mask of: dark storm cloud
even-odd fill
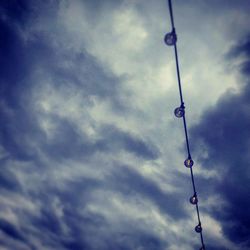
[[[45,205],[41,205],[39,212],[32,214],[23,213],[22,216],[26,218],[36,229],[35,233],[27,231],[30,234],[37,237],[42,241],[44,245],[49,246],[53,249],[92,249],[93,243],[88,239],[93,234],[98,235],[98,229],[108,225],[101,215],[88,212],[83,214],[83,212],[90,199],[91,193],[99,187],[103,187],[103,184],[95,180],[81,177],[68,182],[67,182],[64,189],[55,187],[52,183],[48,183],[46,188],[38,192],[30,192],[33,202],[41,202]],[[58,210],[61,210],[61,215],[58,214]],[[100,239],[103,235],[99,235]],[[55,205],[55,200],[58,202]]]
[[[28,14],[29,16],[29,11],[31,10],[29,7],[28,1],[18,0],[13,0],[7,1],[9,0],[5,0],[1,1],[0,13],[5,15],[15,21],[19,23],[24,23],[26,20]]]
[[[0,219],[0,229],[7,235],[12,238],[17,240],[24,241],[24,239],[20,232],[10,223],[7,221],[3,219]]]
[[[21,186],[14,173],[13,173],[5,166],[5,162],[4,160],[0,160],[1,165],[0,180],[0,189],[11,190],[16,192],[20,191]]]
[[[27,239],[23,230],[22,231],[22,226],[21,228],[17,228],[16,226],[4,219],[0,219],[0,231],[2,231],[4,233],[5,237],[11,239],[15,242],[17,242],[17,245],[22,246],[27,246],[29,250],[30,249],[35,249],[32,243],[30,243],[28,239]],[[9,249],[13,248],[13,246],[11,242],[7,240],[0,240],[1,246],[3,246]]]
[[[176,194],[167,194],[160,190],[157,184],[153,182],[153,181],[142,176],[128,167],[122,166],[122,173],[117,171],[113,173],[111,183],[115,184],[116,187],[121,193],[129,196],[137,193],[156,204],[162,212],[167,214],[176,220],[186,218],[186,213],[183,207],[183,203],[179,196],[176,196]],[[172,206],[173,203],[176,206]],[[129,186],[126,184],[129,183]]]
[[[197,154],[202,156],[198,160],[201,162],[204,168],[215,169],[221,176],[220,180],[216,179],[210,179],[211,186],[208,192],[203,188],[202,192],[207,194],[213,192],[220,195],[222,200],[225,204],[214,208],[209,211],[222,225],[223,233],[231,240],[241,247],[250,247],[250,215],[248,209],[250,205],[250,164],[250,141],[249,137],[250,119],[249,111],[250,103],[250,84],[249,80],[250,72],[250,42],[249,37],[232,49],[227,58],[231,58],[232,62],[239,57],[243,56],[244,61],[239,68],[244,76],[244,84],[238,83],[241,89],[240,93],[233,93],[229,91],[219,101],[216,106],[206,111],[203,116],[199,124],[193,127],[191,132]],[[205,186],[200,183],[199,187]]]
[[[76,53],[67,48],[61,47],[54,47],[51,36],[51,31],[46,32],[32,31],[32,39],[25,40],[22,35],[22,31],[27,31],[34,17],[42,13],[47,3],[50,7],[50,15],[55,11],[51,2],[36,5],[23,1],[4,1],[1,5],[0,12],[1,16],[0,27],[0,81],[1,87],[0,91],[1,103],[0,117],[1,121],[1,146],[5,153],[1,160],[0,191],[5,203],[0,206],[1,211],[9,210],[13,213],[20,226],[6,218],[0,218],[0,229],[5,237],[1,239],[2,245],[9,249],[38,249],[29,242],[38,241],[50,249],[137,249],[164,249],[161,239],[148,229],[143,230],[135,225],[133,230],[130,225],[125,225],[121,231],[109,233],[111,225],[101,213],[102,209],[100,205],[100,213],[88,212],[84,210],[92,197],[93,192],[98,189],[105,190],[118,190],[122,195],[129,191],[128,182],[137,194],[150,200],[167,213],[167,202],[177,202],[173,196],[166,197],[155,184],[124,167],[123,176],[113,173],[104,182],[81,177],[65,182],[59,188],[53,178],[42,179],[44,175],[49,176],[55,162],[69,159],[78,161],[92,157],[96,152],[101,152],[113,154],[126,151],[143,160],[156,160],[160,154],[159,150],[149,141],[131,133],[122,130],[108,123],[100,127],[98,131],[101,138],[94,142],[84,133],[78,131],[75,123],[69,119],[60,117],[55,114],[45,114],[56,126],[56,137],[49,140],[40,126],[34,101],[31,97],[35,86],[40,82],[33,74],[38,68],[44,78],[49,77],[54,88],[75,86],[82,95],[87,107],[92,105],[89,96],[95,96],[110,103],[112,109],[116,112],[126,112],[127,106],[121,101],[119,90],[122,79],[115,77],[98,63],[96,59],[84,51]],[[41,151],[49,159],[54,162],[48,167],[40,157]],[[178,205],[176,211],[170,211],[171,215],[176,218],[178,212],[182,214],[182,210]],[[26,208],[26,202],[35,205],[35,211]],[[68,62],[72,67],[66,67],[59,62]],[[55,207],[56,201],[62,208]],[[60,217],[57,209],[62,209]],[[29,167],[22,167],[29,163]],[[36,185],[31,185],[36,180]],[[37,179],[37,175],[42,177]],[[91,0],[88,4],[92,5]]]
[[[102,131],[101,133],[105,135],[105,139],[103,140],[99,140],[101,141],[96,144],[103,148],[107,147],[105,148],[111,149],[111,151],[115,151],[118,149],[123,149],[136,155],[137,156],[147,159],[155,159],[159,157],[159,151],[153,144],[149,142],[147,143],[145,142],[141,139],[134,136],[133,136],[127,132],[122,131],[111,125],[105,125],[107,126],[103,126]]]
[[[94,153],[95,150],[107,150],[107,145],[111,145],[114,140],[122,147],[129,151],[147,158],[154,158],[158,155],[155,149],[151,150],[143,141],[116,129],[108,129],[110,135],[102,141],[95,144],[86,141],[81,143],[75,127],[70,121],[64,120],[56,116],[51,118],[58,124],[58,137],[49,145],[46,143],[45,136],[39,129],[39,124],[34,118],[33,103],[29,100],[30,90],[36,83],[32,81],[32,72],[38,67],[40,68],[53,79],[53,84],[59,88],[67,82],[77,86],[83,93],[83,98],[86,99],[86,106],[91,105],[88,99],[92,95],[107,99],[112,102],[114,109],[120,108],[125,111],[119,99],[118,85],[120,80],[104,72],[94,59],[86,53],[74,54],[70,51],[64,50],[55,52],[50,45],[50,40],[43,34],[35,34],[35,38],[27,44],[20,37],[18,31],[13,24],[13,20],[1,21],[1,58],[3,66],[1,72],[1,98],[4,104],[5,109],[1,109],[1,120],[7,121],[1,124],[1,137],[3,145],[7,151],[11,152],[12,156],[21,159],[29,159],[33,157],[34,151],[25,147],[27,139],[38,140],[44,143],[44,149],[55,156],[73,157],[74,155]],[[74,64],[69,68],[57,66],[59,61],[66,61]],[[9,110],[13,113],[10,115]]]
[[[246,75],[250,75],[250,64],[248,58],[250,58],[250,35],[244,39],[243,40],[241,43],[234,47],[230,53],[228,53],[228,59],[232,59],[231,60],[236,57],[240,57],[247,58],[247,59],[241,63],[240,67],[242,72]]]
[[[171,190],[163,191],[169,183],[158,183],[166,178],[164,172],[162,179],[157,177],[165,163],[160,150],[151,140],[153,135],[143,130],[137,133],[125,123],[127,116],[135,121],[138,128],[146,122],[141,118],[144,114],[131,118],[131,113],[140,112],[130,100],[124,81],[127,76],[117,77],[110,70],[105,55],[103,61],[90,54],[92,49],[84,47],[85,39],[102,22],[107,25],[106,34],[99,33],[101,53],[106,50],[105,36],[113,36],[112,23],[120,13],[124,15],[116,27],[126,38],[128,33],[126,19],[132,17],[133,25],[137,26],[137,21],[142,21],[149,35],[146,39],[158,41],[150,47],[145,47],[145,51],[157,51],[155,44],[159,44],[163,39],[155,35],[158,31],[160,13],[166,14],[162,6],[166,7],[168,3],[140,2],[112,0],[106,1],[89,0],[77,1],[37,1],[5,0],[0,3],[0,120],[0,152],[2,156],[0,174],[0,243],[8,249],[45,249],[128,250],[132,249],[151,250],[173,249],[184,242],[176,242],[177,237],[189,242],[179,231],[183,232],[182,225],[191,217],[186,214],[185,182],[191,187],[189,177],[178,174],[178,176],[170,175]],[[201,208],[222,223],[224,233],[241,247],[248,246],[250,217],[243,208],[249,206],[249,147],[247,128],[249,127],[249,106],[250,88],[248,84],[240,94],[229,93],[212,109],[203,116],[201,123],[194,127],[191,137],[201,152],[197,154],[204,167],[212,168],[216,166],[222,177],[223,182],[209,178],[198,178],[197,183],[203,197],[217,191],[227,203],[222,209],[213,207]],[[208,8],[214,16],[214,5],[220,14],[222,8],[239,8],[239,2],[245,3],[240,8],[245,8],[246,1],[233,1],[207,2],[202,1],[195,11]],[[243,54],[249,56],[249,39],[231,51],[232,59]],[[224,249],[222,243],[212,239],[208,239],[207,249]],[[93,124],[93,138],[81,123]],[[52,132],[41,126],[43,121],[49,121],[53,126]],[[125,118],[119,128],[119,121],[113,122],[111,115]],[[158,67],[160,50],[154,55],[154,67]],[[242,67],[242,71],[249,75],[249,60]],[[79,119],[69,115],[70,111],[82,114]],[[68,113],[63,109],[72,102],[74,104]],[[187,4],[190,9],[190,2],[176,1],[179,6]],[[97,110],[92,117],[91,109],[97,104]],[[114,47],[119,46],[120,39],[108,42],[115,42]],[[74,19],[73,14],[86,16]],[[151,108],[146,113],[154,113],[155,109]],[[53,100],[58,106],[53,111]],[[75,7],[82,8],[80,12],[75,11]],[[184,189],[174,191],[182,185]],[[109,54],[117,52],[110,49]],[[131,43],[137,43],[134,37]]]
[[[82,214],[89,201],[91,195],[91,191],[101,188],[103,190],[112,190],[115,188],[122,192],[123,195],[130,191],[130,195],[134,192],[143,194],[147,198],[152,198],[151,195],[157,195],[156,190],[156,186],[147,180],[141,181],[139,176],[134,173],[130,173],[130,182],[132,186],[130,189],[125,185],[124,173],[129,172],[124,168],[120,174],[113,175],[102,182],[84,178],[79,178],[69,182],[66,190],[59,190],[49,185],[44,192],[37,194],[37,198],[33,193],[33,200],[40,200],[47,205],[42,207],[38,213],[34,215],[29,215],[28,221],[38,230],[46,233],[39,236],[44,244],[55,248],[66,249],[135,249],[140,246],[143,249],[164,249],[164,245],[156,235],[151,234],[146,227],[144,231],[136,225],[126,224],[122,228],[117,231],[112,230],[112,225],[104,217],[97,213],[89,212]],[[60,204],[63,204],[63,216],[59,217],[53,205],[54,197],[58,198]],[[67,226],[67,237],[62,229]],[[105,208],[99,207],[100,211]],[[77,195],[71,195],[77,192]],[[113,187],[114,183],[118,183]],[[167,197],[164,202],[167,202]],[[26,216],[24,213],[22,216]]]
[[[248,9],[250,6],[250,4],[248,0],[235,1],[233,0],[220,0],[222,1],[212,0],[208,2],[206,1],[198,1],[198,4],[196,0],[191,0],[187,2],[184,2],[180,0],[176,0],[177,3],[175,4],[179,5],[186,4],[191,6],[198,5],[205,7],[206,7],[206,9],[209,13],[210,14],[220,12],[222,8],[224,11],[228,10],[233,9],[237,11],[240,11],[240,9]]]

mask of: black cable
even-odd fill
[[[188,156],[187,160],[184,162],[184,164],[188,167],[190,168],[190,172],[193,190],[195,199],[195,200],[191,203],[196,205],[196,209],[198,221],[198,225],[195,227],[196,232],[200,233],[201,242],[202,246],[201,250],[205,248],[202,231],[199,208],[195,182],[194,180],[194,176],[192,168],[193,164],[192,158],[191,156],[189,140],[187,129],[187,125],[185,115],[185,109],[182,91],[180,72],[179,66],[178,53],[176,42],[177,42],[177,38],[175,29],[174,24],[174,20],[173,13],[172,4],[171,0],[168,0],[170,16],[171,21],[172,31],[165,36],[165,41],[167,45],[174,45],[175,58],[177,75],[178,84],[180,99],[181,104],[179,108],[175,109],[177,110],[176,116],[178,117],[182,117],[183,118],[183,122],[185,137]],[[188,161],[187,166],[185,162]]]
[[[172,8],[172,4],[171,0],[167,1],[169,2],[169,5],[170,15],[172,28],[174,29],[174,21]]]

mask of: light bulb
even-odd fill
[[[177,107],[174,111],[175,116],[178,118],[180,118],[184,116],[185,111],[183,107]]]
[[[189,200],[191,204],[196,205],[198,203],[198,199],[196,194],[194,194]]]
[[[192,159],[191,158],[187,158],[184,162],[184,164],[187,168],[191,168],[192,167],[194,163]]]
[[[177,40],[177,36],[176,36],[175,32],[172,31],[172,32],[166,34],[164,38],[165,43],[169,46],[175,45]]]
[[[201,225],[199,224],[195,227],[195,231],[198,233],[201,233],[202,229]]]

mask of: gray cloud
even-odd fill
[[[224,207],[216,206],[208,212],[221,222],[224,234],[231,240],[245,249],[250,248],[249,237],[249,225],[250,219],[246,208],[249,206],[249,142],[248,129],[250,125],[250,121],[248,112],[249,108],[250,87],[248,78],[250,73],[248,69],[250,63],[249,59],[250,51],[249,40],[243,40],[243,42],[233,48],[228,55],[232,61],[245,54],[245,59],[240,65],[240,69],[245,76],[242,80],[240,93],[235,93],[229,92],[220,99],[216,106],[204,112],[202,117],[200,123],[192,128],[192,135],[197,155],[200,155],[199,160],[205,168],[214,169],[219,173],[221,179],[210,179],[211,186],[208,191],[202,190],[207,195],[212,192],[219,194],[221,198],[225,203]],[[202,188],[202,181],[200,185]]]
[[[165,61],[165,49],[162,39],[165,31],[166,4],[140,1],[84,1],[4,1],[0,8],[0,60],[2,66],[0,72],[0,117],[1,121],[0,148],[1,161],[0,182],[0,243],[6,249],[151,249],[191,249],[198,247],[193,238],[194,223],[188,201],[190,179],[178,164],[183,164],[178,151],[181,141],[180,126],[168,118],[176,100],[172,65],[172,54],[168,53]],[[222,99],[219,104],[224,108],[235,110],[234,119],[243,114],[244,121],[236,123],[228,109],[225,113],[231,127],[225,130],[225,119],[215,123],[223,110],[215,108],[210,111],[208,119],[205,115],[201,123],[191,135],[195,143],[203,142],[203,148],[218,165],[238,163],[233,156],[235,152],[247,154],[245,150],[248,144],[241,144],[247,134],[231,135],[231,131],[242,131],[245,126],[247,111],[240,99],[248,100],[247,92],[239,96],[232,94],[229,101]],[[227,206],[228,217],[224,217],[212,205],[201,209],[210,218],[218,218],[226,236],[234,242],[244,242],[244,231],[239,238],[230,236],[234,232],[225,222],[236,213],[238,226],[246,217],[240,217],[239,212],[235,207]],[[233,200],[228,191],[205,174],[201,174],[197,180],[202,194],[210,194],[217,188],[222,191],[223,201]],[[223,145],[223,133],[230,135],[235,142],[235,149],[228,142],[219,156],[217,149]],[[203,137],[207,128],[204,121],[211,127],[217,123],[216,137]],[[218,246],[223,250],[223,243],[209,234],[208,239],[217,243],[208,247],[214,249]],[[184,69],[184,76],[189,80],[188,69],[193,72],[185,58],[187,54],[183,54]],[[188,6],[177,1],[175,10],[192,12]],[[235,201],[242,202],[245,192],[244,188],[238,197]],[[193,95],[194,88],[189,85],[190,101],[199,91]],[[224,183],[229,191],[233,186],[229,179]],[[206,162],[206,155],[202,150],[201,154],[200,162]],[[205,10],[201,1],[194,10]],[[202,185],[204,180],[212,184],[212,189]],[[204,49],[198,41],[196,45],[205,56]],[[244,50],[237,47],[234,57]],[[242,108],[239,113],[231,102]],[[189,37],[182,27],[184,40]],[[240,171],[238,177],[247,181]],[[245,160],[241,157],[241,163],[246,164]],[[186,15],[179,15],[181,21]],[[191,23],[197,20],[190,18]],[[240,164],[239,171],[244,169]],[[210,57],[205,58],[211,63]],[[244,224],[239,230],[244,230]]]

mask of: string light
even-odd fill
[[[194,163],[192,159],[191,160],[191,156],[190,156],[184,161],[184,165],[188,168],[191,168],[192,167]]]
[[[180,100],[181,105],[174,110],[174,113],[177,118],[182,118],[183,122],[185,137],[188,156],[184,162],[185,166],[190,169],[190,173],[192,184],[194,194],[193,195],[189,200],[191,204],[196,206],[197,217],[198,219],[198,223],[195,227],[195,232],[199,233],[200,234],[201,242],[201,246],[200,250],[205,250],[205,248],[202,231],[199,208],[198,204],[198,200],[194,178],[193,170],[192,168],[194,164],[194,162],[192,159],[189,144],[189,140],[187,131],[187,127],[185,115],[185,109],[182,91],[180,74],[178,58],[177,44],[176,46],[177,41],[177,37],[176,32],[174,25],[174,20],[173,15],[172,4],[171,0],[168,0],[170,17],[171,21],[172,31],[166,34],[164,38],[166,45],[174,47],[175,57],[177,76],[179,90]]]
[[[198,203],[198,199],[196,193],[191,197],[190,198],[189,200],[192,205],[196,205]]]
[[[201,233],[202,232],[202,228],[200,224],[199,224],[195,227],[195,231],[198,233]]]
[[[179,118],[183,117],[185,113],[185,109],[184,105],[180,105],[182,106],[176,108],[174,112],[176,117]]]
[[[174,29],[173,28],[172,32],[166,34],[164,40],[166,44],[170,46],[175,45],[177,41],[177,37]]]

